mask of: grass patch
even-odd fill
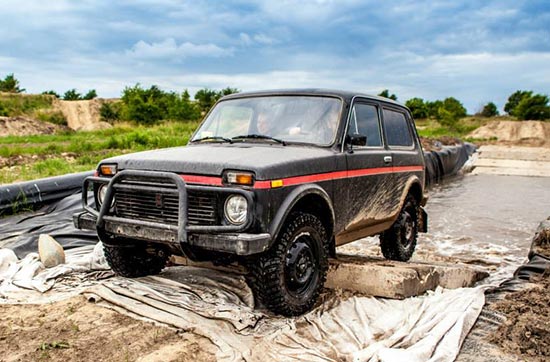
[[[136,125],[129,123],[123,123],[109,129],[85,132],[67,132],[51,135],[17,136],[0,137],[0,157],[11,158],[17,161],[21,158],[22,162],[11,167],[3,169],[0,173],[0,184],[4,184],[83,171],[93,170],[102,159],[122,154],[153,149],[181,146],[186,145],[191,135],[198,126],[199,122],[166,122],[151,126]],[[30,158],[38,155],[38,160]]]
[[[67,126],[67,121],[65,117],[61,111],[44,110],[41,110],[34,112],[34,117],[32,118],[35,118],[41,121],[46,122],[52,123],[54,124]]]
[[[415,120],[419,135],[426,138],[439,138],[445,136],[454,137],[464,139],[470,133],[476,129],[483,126],[492,121],[516,121],[516,119],[507,116],[495,117],[489,117],[491,118],[483,117],[474,116],[470,117],[466,117],[459,120],[457,126],[453,129],[442,126],[436,119],[423,119]]]
[[[54,97],[55,96],[47,95],[26,95],[20,94],[0,93],[0,108],[2,108],[4,113],[10,116],[32,115],[36,110],[51,109]]]

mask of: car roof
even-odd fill
[[[251,97],[255,97],[275,95],[279,96],[284,95],[304,95],[327,96],[339,97],[349,102],[355,97],[362,97],[389,103],[404,107],[404,105],[391,99],[385,97],[370,95],[364,93],[347,91],[330,89],[310,88],[299,88],[297,89],[280,89],[264,90],[245,92],[231,94],[223,97],[221,100],[233,99]]]

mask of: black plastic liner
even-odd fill
[[[457,146],[447,146],[439,151],[424,152],[424,156],[426,167],[426,185],[428,186],[439,182],[445,178],[456,175],[476,149],[475,145],[468,143]]]
[[[82,210],[81,199],[81,194],[79,193],[64,198],[41,208],[34,212],[29,212],[0,219],[0,248],[5,247],[13,249],[16,255],[21,258],[31,252],[37,252],[38,248],[38,236],[41,234],[48,234],[53,237],[66,249],[98,243],[98,238],[95,232],[83,231],[75,228],[72,219],[72,215],[77,212]],[[89,203],[94,202],[91,198]]]
[[[77,173],[35,180],[31,181],[0,186],[0,215],[16,213],[21,210],[30,209],[35,209],[40,206],[48,204],[80,191],[85,178],[92,175],[93,171]]]

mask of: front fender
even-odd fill
[[[305,184],[297,187],[289,193],[281,204],[270,225],[269,229],[269,233],[272,237],[271,245],[273,244],[277,237],[286,219],[300,200],[309,195],[316,195],[323,199],[327,206],[330,212],[330,218],[333,226],[334,225],[335,215],[333,205],[331,199],[325,190],[318,185],[314,184]]]

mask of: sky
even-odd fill
[[[50,0],[0,0],[0,79],[12,72],[29,94],[52,89],[61,94],[72,87],[83,93],[94,88],[101,98],[119,97],[124,87],[139,83],[143,86],[157,85],[162,89],[179,92],[188,89],[192,94],[202,88],[222,89],[229,86],[245,91],[264,89],[313,87],[339,89],[376,94],[387,88],[402,102],[414,97],[432,100],[456,97],[473,113],[492,100],[502,110],[508,96],[518,89],[550,94],[550,0],[450,0],[446,1],[274,0],[269,1],[239,0],[210,1],[142,0]]]

